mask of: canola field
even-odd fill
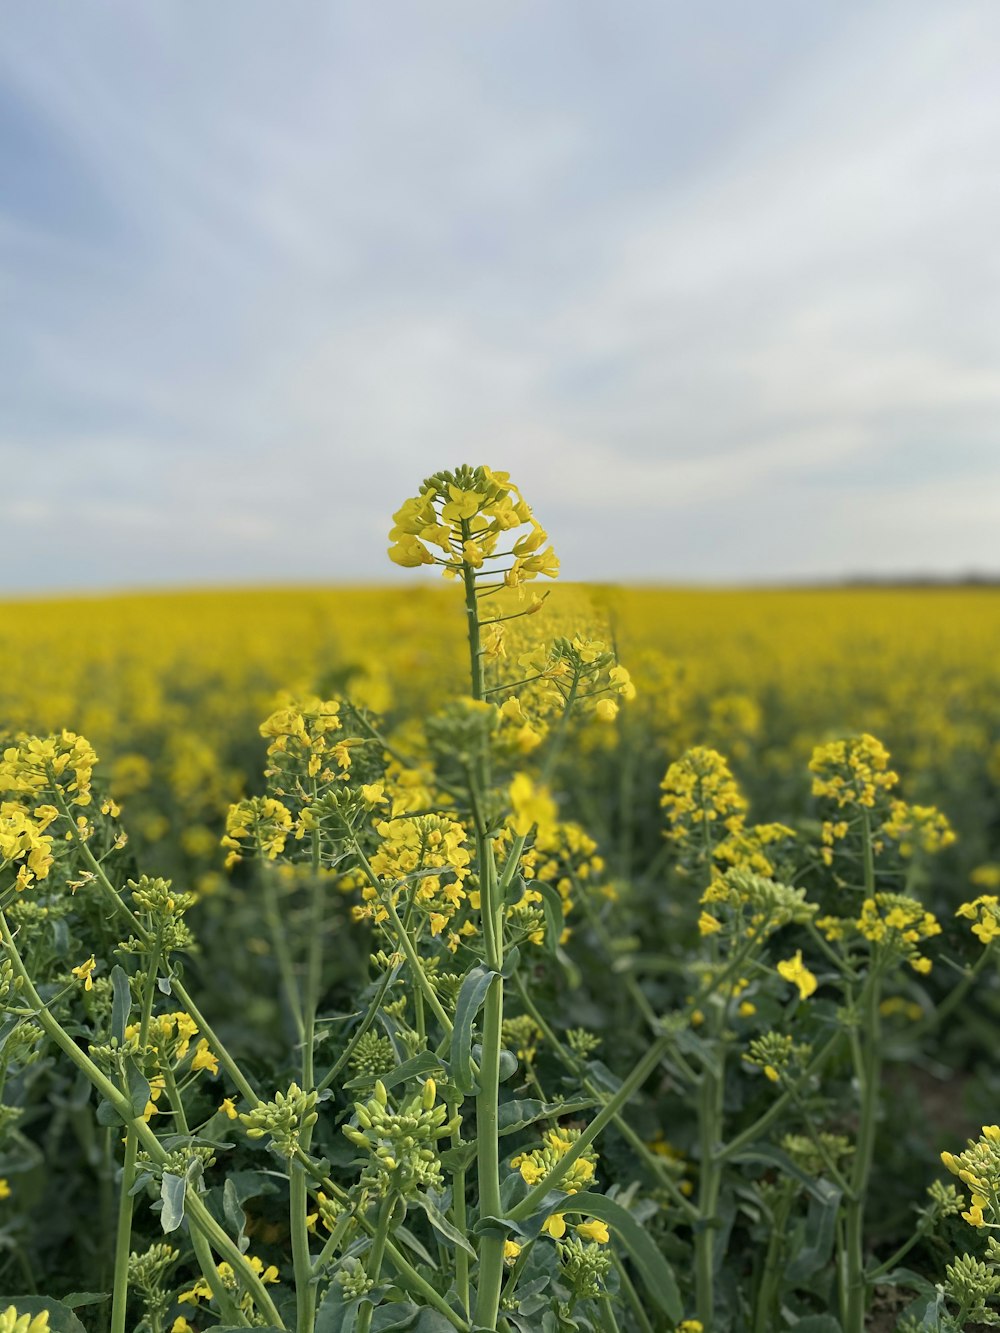
[[[941,806],[960,830],[954,893],[968,880],[1000,887],[1000,589],[717,590],[559,586],[551,593],[545,626],[595,628],[612,638],[637,687],[637,697],[613,736],[600,729],[588,739],[604,754],[601,819],[611,819],[625,779],[642,806],[620,832],[650,846],[640,815],[655,804],[655,784],[638,785],[694,744],[709,744],[728,756],[753,797],[755,815],[777,818],[809,796],[802,773],[814,745],[826,737],[868,731],[883,739],[917,797]],[[416,588],[248,589],[115,595],[7,602],[0,617],[0,717],[8,734],[73,729],[94,743],[116,795],[128,803],[130,837],[202,894],[223,887],[220,829],[229,803],[258,786],[261,748],[256,728],[281,694],[339,693],[392,718],[409,719],[434,709],[442,695],[462,688],[466,649],[457,590],[425,584]]]
[[[307,1333],[853,1333],[989,1327],[1000,1300],[1000,1129],[996,1127],[1000,912],[1000,592],[988,588],[755,590],[538,586],[558,571],[543,531],[505,474],[462,468],[433,478],[396,514],[391,555],[402,566],[441,565],[448,579],[388,587],[230,589],[8,601],[0,618],[0,1296],[3,1333],[189,1333],[251,1326]]]

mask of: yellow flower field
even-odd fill
[[[279,588],[127,594],[6,602],[0,615],[0,718],[7,733],[72,729],[89,738],[112,773],[112,789],[128,806],[132,835],[147,846],[180,844],[204,887],[217,887],[219,829],[229,803],[253,782],[261,750],[254,732],[281,692],[340,692],[379,711],[409,715],[461,680],[465,652],[457,589],[426,585],[413,588]],[[775,780],[792,781],[822,737],[866,730],[884,739],[916,795],[943,806],[966,835],[963,857],[972,871],[1000,852],[981,827],[1000,807],[1000,590],[987,588],[762,590],[560,587],[553,590],[544,618],[546,635],[561,626],[609,629],[639,691],[621,721],[655,752],[655,766],[697,743],[713,744],[732,760],[743,782],[772,804]],[[985,885],[1000,881],[1000,867],[987,866],[977,877]],[[605,749],[613,739],[596,729],[594,743]]]

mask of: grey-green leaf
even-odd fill
[[[453,1079],[459,1090],[468,1095],[476,1091],[476,1084],[472,1069],[471,1053],[473,1029],[476,1017],[485,1000],[488,991],[497,973],[478,964],[471,969],[463,981],[457,1001],[451,1044],[451,1066]]]

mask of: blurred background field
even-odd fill
[[[603,831],[616,873],[628,877],[655,856],[662,839],[656,788],[665,766],[693,744],[710,744],[728,755],[759,819],[792,818],[808,804],[806,765],[812,747],[830,736],[870,730],[886,742],[913,798],[944,809],[960,837],[938,866],[943,892],[958,901],[970,879],[987,889],[1000,884],[1000,591],[991,588],[738,590],[575,587],[557,588],[543,614],[520,621],[524,639],[595,626],[614,641],[639,690],[612,729],[592,722],[583,727],[575,756],[596,796],[586,816]],[[8,601],[0,618],[0,717],[8,734],[69,727],[93,741],[143,867],[173,874],[203,894],[218,893],[224,884],[219,837],[228,803],[259,786],[263,746],[256,729],[281,692],[345,694],[387,717],[390,727],[426,715],[434,699],[461,684],[465,653],[457,590],[425,586],[410,590],[360,587],[198,591]]]

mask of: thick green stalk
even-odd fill
[[[725,1052],[720,1043],[718,1050],[719,1070],[706,1069],[702,1073],[699,1091],[699,1138],[700,1146],[698,1211],[700,1215],[700,1225],[694,1236],[695,1252],[696,1304],[698,1316],[707,1331],[714,1327],[715,1251],[716,1214],[722,1177],[722,1165],[718,1153],[722,1137],[722,1119],[725,1079],[724,1068]]]
[[[454,1223],[458,1231],[464,1236],[467,1232],[466,1179],[466,1167],[458,1167],[452,1173],[452,1212]],[[456,1284],[456,1291],[463,1310],[468,1316],[470,1312],[469,1267],[469,1255],[460,1248],[455,1250]],[[461,1125],[457,1124],[451,1135],[451,1147],[457,1152],[462,1146]],[[449,1104],[449,1119],[456,1120],[459,1109],[459,1103]]]
[[[366,1266],[368,1279],[375,1285],[379,1283],[391,1223],[395,1208],[395,1197],[387,1196],[380,1205],[375,1231]],[[371,1302],[363,1302],[360,1308],[357,1325],[358,1333],[370,1333],[374,1307]]]
[[[312,1333],[315,1319],[316,1285],[312,1280],[313,1272],[309,1246],[308,1229],[306,1223],[308,1200],[305,1170],[300,1162],[292,1161],[289,1165],[289,1204],[292,1253],[296,1300],[296,1333]]]
[[[114,1273],[112,1296],[111,1333],[125,1333],[128,1298],[128,1264],[131,1246],[133,1202],[131,1191],[134,1182],[137,1153],[137,1138],[134,1130],[129,1128],[126,1135],[125,1153],[120,1190],[118,1218],[115,1246]]]
[[[881,1069],[879,1002],[881,990],[877,975],[873,973],[866,981],[862,1002],[862,1031],[852,1033],[852,1049],[860,1100],[858,1133],[850,1182],[851,1190],[845,1204],[845,1269],[846,1307],[843,1320],[845,1333],[864,1333],[865,1311],[868,1287],[864,1262],[864,1226],[866,1198],[874,1155]]]
[[[771,1333],[777,1317],[776,1303],[780,1292],[782,1261],[785,1243],[785,1232],[794,1195],[794,1182],[785,1181],[783,1191],[772,1211],[772,1221],[761,1279],[755,1302],[754,1333]]]
[[[504,993],[502,940],[496,868],[489,839],[483,830],[477,832],[481,873],[481,905],[487,965],[496,972],[485,997],[479,1082],[480,1091],[476,1099],[477,1159],[480,1217],[498,1217],[502,1215],[499,1152],[499,1095]],[[504,1236],[500,1232],[483,1234],[480,1244],[478,1290],[475,1316],[477,1327],[495,1329],[504,1274]]]
[[[866,1199],[874,1153],[881,1067],[879,1006],[881,990],[877,956],[873,955],[871,965],[863,986],[859,1004],[861,1028],[851,1030],[851,1045],[855,1075],[859,1090],[859,1127],[850,1181],[851,1191],[845,1205],[845,1252],[844,1256],[846,1301],[843,1320],[845,1333],[864,1333],[867,1286],[864,1259],[864,1220]],[[863,809],[863,858],[865,895],[870,898],[875,894],[875,873],[871,826],[867,809]]]
[[[135,1131],[130,1127],[126,1133],[126,1144],[120,1191],[115,1247],[111,1324],[111,1333],[125,1333],[128,1296],[128,1266],[130,1251],[134,1200],[131,1193],[134,1182],[138,1143]],[[160,958],[161,942],[159,933],[148,957],[142,1000],[139,1040],[140,1053],[145,1050],[151,1016],[155,982]]]

